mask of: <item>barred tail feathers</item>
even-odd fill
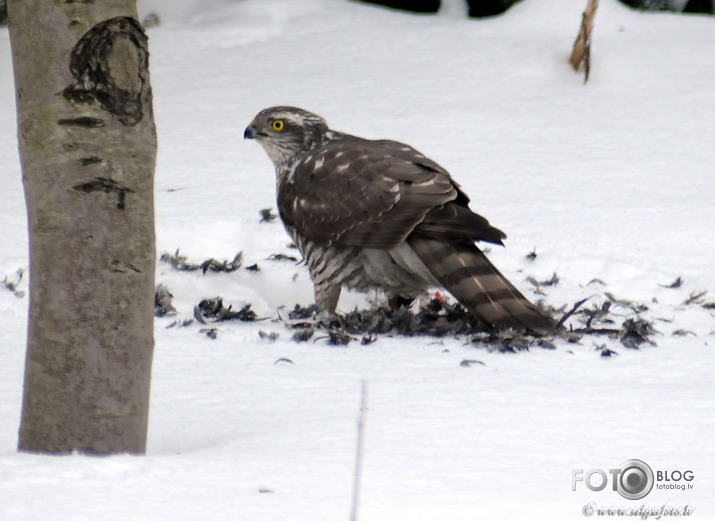
[[[443,287],[448,291],[473,315],[494,330],[502,330],[511,328],[528,332],[537,335],[543,335],[553,332],[555,326],[551,320],[543,315],[537,308],[508,281],[474,244],[451,244],[429,239],[413,239],[409,241],[411,247]]]

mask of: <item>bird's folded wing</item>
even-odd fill
[[[504,235],[467,207],[468,199],[444,169],[411,147],[392,141],[373,141],[347,137],[330,143],[316,151],[306,154],[295,167],[293,174],[284,176],[279,184],[279,208],[285,223],[310,240],[324,245],[333,244],[371,248],[388,249],[395,247],[414,232],[422,237],[437,238],[454,238],[500,242]]]

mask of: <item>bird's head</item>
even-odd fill
[[[326,121],[322,118],[314,114],[299,108],[282,106],[266,108],[258,113],[252,122],[245,130],[244,139],[256,139],[263,147],[277,169],[288,164],[300,154],[305,153],[324,144],[328,138],[329,131]]]

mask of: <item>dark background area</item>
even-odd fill
[[[437,13],[441,6],[441,0],[357,0],[363,2],[416,13]],[[475,18],[487,17],[502,14],[517,2],[526,0],[465,0],[469,7],[468,16]],[[635,9],[653,11],[672,11],[669,0],[619,0],[623,3]],[[715,5],[714,0],[689,0],[685,6],[682,12],[693,13],[715,14]],[[0,0],[0,25],[4,25],[7,21],[7,0]]]
[[[421,13],[435,13],[440,9],[441,0],[359,0],[368,3],[382,5],[391,8]],[[468,15],[475,18],[493,16],[503,13],[516,3],[523,0],[465,0],[469,7]],[[636,9],[654,11],[652,10],[672,11],[669,0],[619,0],[625,4]],[[689,0],[682,12],[714,14],[713,0]],[[586,4],[584,0],[584,9]]]

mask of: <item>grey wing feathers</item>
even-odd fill
[[[459,205],[455,203],[450,203],[433,208],[428,212],[422,222],[415,228],[413,236],[417,237],[438,239],[469,243],[476,241],[483,241],[501,245],[506,236],[502,231],[490,225],[487,219],[471,211],[468,207]]]
[[[486,219],[474,213],[467,207],[468,199],[444,169],[409,146],[393,141],[372,141],[351,137],[344,137],[322,147],[319,151],[307,154],[296,167],[291,180],[284,179],[279,189],[279,204],[284,220],[309,239],[319,243],[385,249],[393,248],[414,233],[420,237],[487,241],[500,243],[505,234],[489,225]]]

